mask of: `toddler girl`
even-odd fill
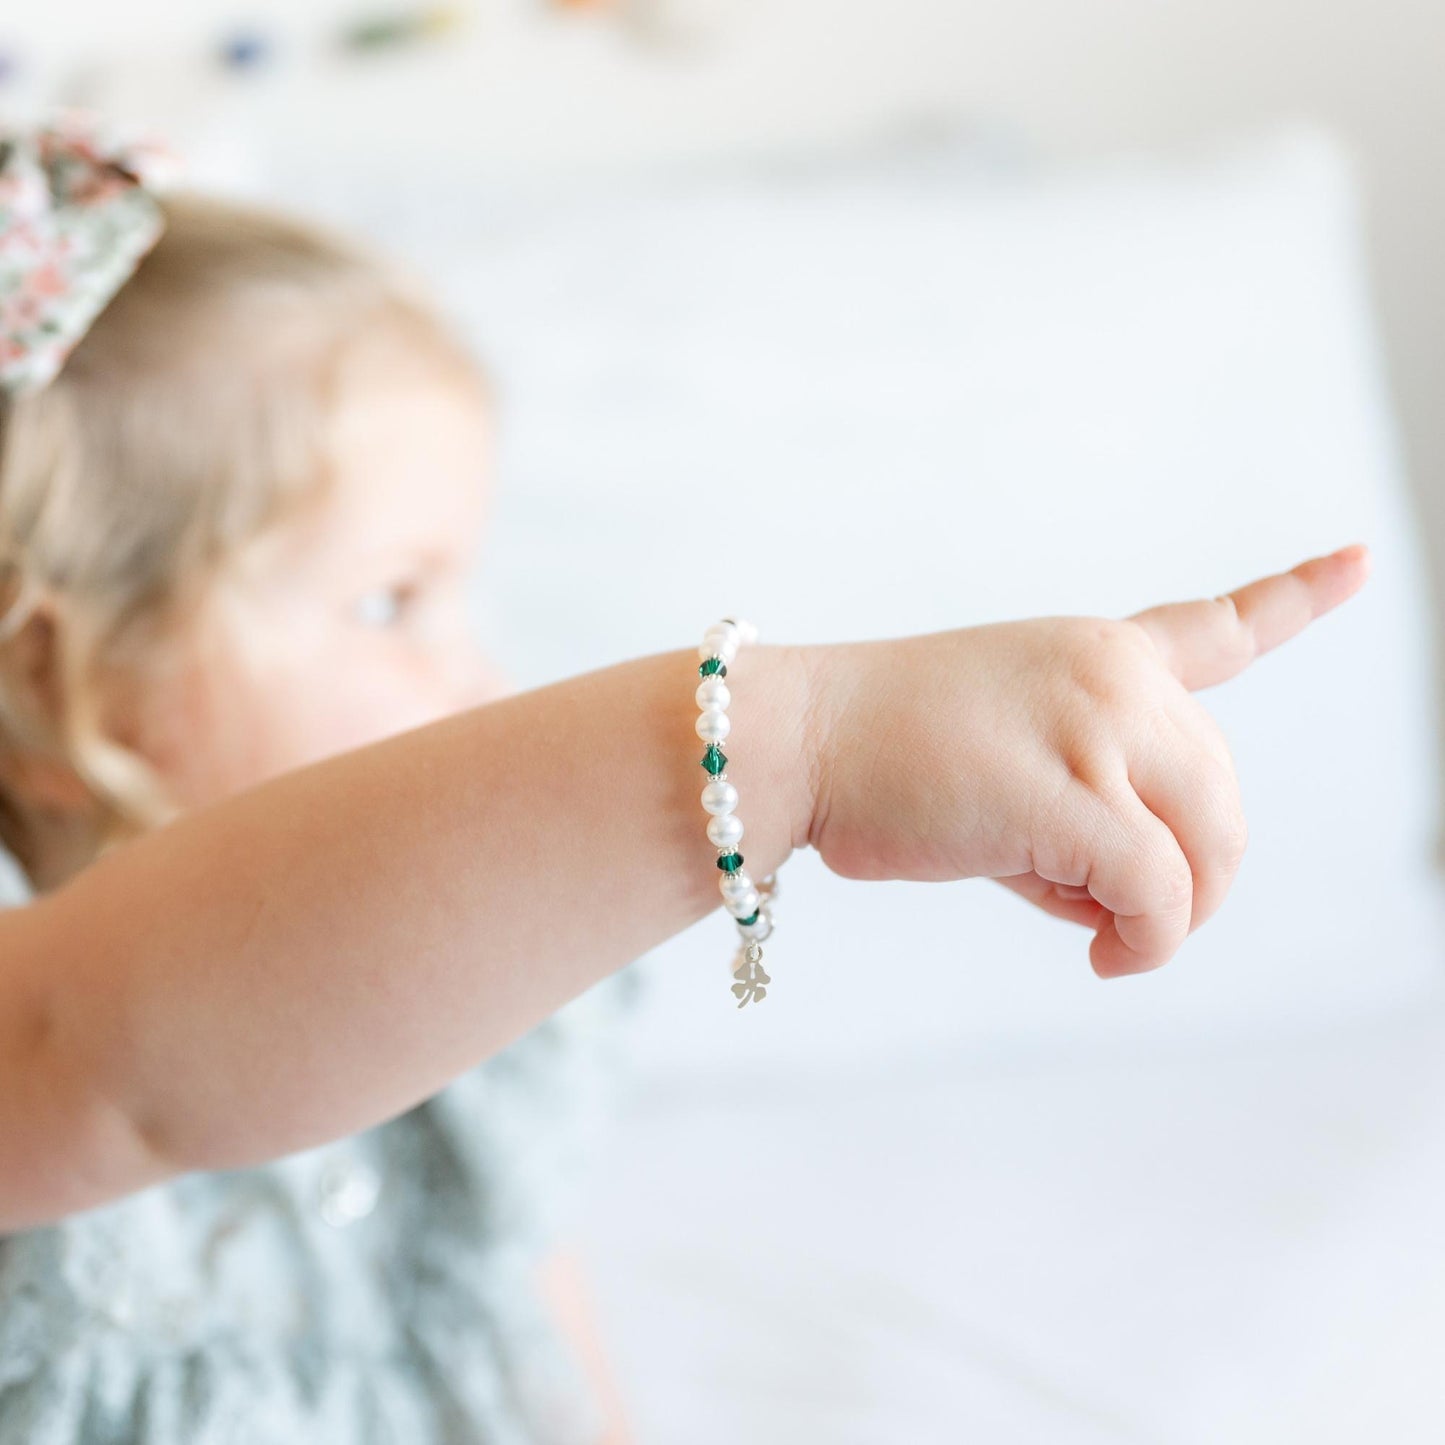
[[[517,694],[475,650],[466,627],[465,582],[484,523],[491,412],[474,363],[405,283],[347,244],[253,209],[150,193],[139,160],[68,124],[0,144],[0,613],[0,838],[18,862],[24,905],[0,912],[0,1445],[620,1442],[627,1433],[561,1243],[569,1179],[604,1101],[639,957],[719,906],[717,873],[699,855],[698,649],[688,645]],[[746,863],[761,878],[806,845],[845,878],[994,879],[1091,930],[1090,963],[1105,978],[1157,967],[1219,906],[1244,853],[1245,829],[1226,743],[1192,692],[1224,680],[1361,586],[1369,558],[1356,546],[1212,599],[1156,607],[1127,619],[1050,617],[863,643],[732,647],[732,774],[747,805]]]
[[[283,771],[504,695],[509,684],[468,639],[464,583],[483,529],[490,435],[486,388],[467,352],[396,277],[336,240],[276,217],[180,196],[163,205],[159,238],[46,386],[13,385],[54,362],[51,299],[83,304],[96,267],[123,260],[136,220],[112,208],[152,202],[96,151],[98,138],[75,124],[32,140],[15,136],[4,176],[15,288],[4,314],[12,397],[3,410],[0,535],[10,588],[0,652],[0,840],[23,868],[18,891],[54,897],[65,915],[63,883],[120,841]],[[627,1006],[638,975],[626,969],[436,1095],[364,1136],[271,1161],[312,1127],[270,1090],[315,1068],[304,1009],[236,1022],[232,1074],[199,1034],[180,1073],[156,1056],[163,1091],[212,1101],[283,1133],[253,1156],[263,1167],[205,1171],[85,1213],[127,1178],[103,1117],[71,1112],[30,1069],[14,988],[0,988],[0,1228],[50,1221],[0,1238],[0,1442],[569,1441],[625,1438],[605,1372],[598,1372],[573,1259],[560,1237],[567,1196],[609,1068],[609,1017]],[[244,879],[246,842],[236,833],[191,882],[163,865],[153,896],[129,895],[107,925],[84,923],[69,945],[45,928],[34,935],[37,982],[67,992],[91,987],[67,963],[85,952],[120,1031],[127,1029],[125,944],[166,948],[167,925],[147,912],[205,914],[218,891],[244,887],[250,909],[285,903]],[[377,902],[412,890],[411,909],[443,906],[396,873],[412,827],[379,797],[356,796],[351,820],[320,799],[339,836],[311,838],[319,856],[342,850],[362,808],[373,832],[364,886]],[[428,1047],[398,1014],[333,1058],[314,1102],[360,1088],[377,1052]],[[337,986],[376,989],[360,953],[330,953]],[[251,1146],[205,1125],[210,1163],[238,1163]],[[401,924],[390,942],[399,965],[427,944]],[[269,964],[284,970],[313,943],[295,933]],[[282,804],[271,825],[306,832],[305,810]],[[192,969],[227,968],[214,941],[189,957]],[[3,934],[7,985],[29,946]],[[489,841],[480,829],[468,872],[485,869]],[[47,221],[63,229],[50,253],[42,248]],[[45,184],[44,210],[20,188]]]

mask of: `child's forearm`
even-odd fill
[[[26,911],[33,969],[11,981],[41,1001],[24,1066],[0,1064],[0,1228],[15,1214],[17,1169],[35,1181],[31,1209],[78,1209],[180,1170],[245,1166],[361,1130],[400,1113],[507,1044],[595,982],[722,906],[698,795],[708,779],[698,762],[695,648],[644,657],[528,691],[277,777],[117,848]],[[739,788],[747,872],[762,879],[808,839],[816,780],[810,709],[815,649],[753,644],[733,664],[729,772]],[[115,1120],[133,1128],[148,1161],[138,1165],[108,1133]],[[56,1115],[86,1108],[84,1121]]]

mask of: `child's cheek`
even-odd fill
[[[435,720],[452,710],[433,670],[395,645],[356,649],[356,655],[336,659],[332,666],[296,679],[287,718],[277,720],[280,727],[296,729],[291,751],[317,758],[364,745]]]

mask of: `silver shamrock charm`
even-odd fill
[[[759,942],[751,941],[740,951],[741,962],[732,975],[740,981],[732,984],[732,991],[739,1000],[738,1007],[742,1007],[751,1000],[761,1001],[766,995],[766,986],[770,981],[770,977],[763,969],[761,964],[763,952]]]

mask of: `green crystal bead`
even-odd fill
[[[726,757],[715,744],[709,746],[700,763],[709,773],[715,777],[725,768],[727,761]]]
[[[755,910],[752,914],[745,918],[740,918],[735,921],[742,926],[749,926],[755,923],[758,919],[760,910]]]
[[[718,857],[717,866],[722,870],[729,873],[734,873],[740,869],[744,861],[743,855],[736,852],[731,852]]]
[[[704,677],[715,674],[725,678],[727,674],[727,668],[720,657],[712,657],[703,661],[699,668],[700,675]]]

